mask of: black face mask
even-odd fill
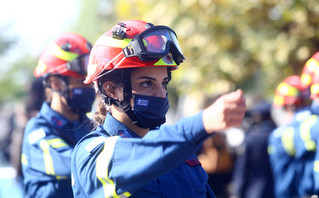
[[[94,88],[87,88],[81,87],[83,88],[74,88],[70,91],[72,91],[72,97],[68,100],[68,104],[70,107],[72,112],[79,114],[79,115],[83,115],[90,111],[91,111],[92,105],[95,99],[95,92]]]
[[[144,128],[155,128],[159,126],[164,123],[166,122],[165,116],[169,108],[169,104],[168,97],[165,98],[148,96],[142,95],[134,95],[134,104],[133,113],[137,122],[134,123],[139,127]]]

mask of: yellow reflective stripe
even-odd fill
[[[294,156],[295,152],[294,137],[295,132],[294,128],[290,127],[286,129],[283,134],[281,138],[282,142],[282,144],[284,148],[288,155],[293,156]]]
[[[302,74],[301,79],[302,83],[308,86],[311,84],[312,80],[311,76],[308,74]]]
[[[153,65],[166,65],[173,66],[177,66],[177,65],[173,59],[170,64],[169,62],[167,63],[162,59],[164,58],[166,57],[164,57],[160,59]]]
[[[101,37],[96,41],[96,45],[108,46],[109,47],[123,48],[127,46],[132,39],[125,39],[121,40],[117,39],[113,39],[112,37],[103,36]]]
[[[274,104],[278,106],[283,106],[284,104],[284,97],[280,95],[275,95],[274,98]]]
[[[47,66],[46,65],[43,61],[39,60],[37,65],[36,68],[36,69],[38,73],[42,73],[46,70]]]
[[[319,172],[319,162],[317,159],[314,163],[314,170],[315,172]]]
[[[56,175],[56,179],[60,180],[65,179],[69,178],[66,176],[60,176]]]
[[[271,155],[275,153],[276,151],[275,147],[270,145],[267,147],[267,151],[269,155]]]
[[[116,198],[120,197],[116,192],[115,186],[114,182],[110,179],[108,177],[108,168],[109,162],[113,154],[115,145],[117,140],[118,140],[119,136],[113,136],[108,138],[107,138],[104,143],[104,147],[102,151],[98,156],[96,160],[96,175],[100,182],[102,183],[104,191],[104,197],[112,197]],[[124,193],[125,196],[130,195],[127,191],[126,193]]]
[[[297,96],[299,92],[298,89],[293,87],[286,83],[280,83],[278,87],[278,92],[283,95],[286,96]]]
[[[59,148],[63,147],[68,146],[65,142],[65,141],[59,138],[56,138],[48,140],[49,144],[54,148]]]
[[[311,93],[314,94],[318,94],[319,92],[319,84],[313,84],[311,87]]]
[[[311,141],[311,137],[310,130],[313,125],[314,125],[317,120],[317,116],[313,115],[314,116],[311,116],[303,122],[301,123],[300,130],[300,135],[302,140],[303,140],[305,147],[308,151],[314,151],[316,148],[316,144],[312,139]]]
[[[44,161],[46,173],[50,175],[54,175],[55,174],[54,171],[52,158],[49,152],[49,150],[50,144],[45,140],[41,140],[40,145],[41,149],[42,148],[44,155]]]
[[[28,164],[27,158],[25,154],[21,154],[21,163],[25,165],[29,165]]]
[[[59,47],[56,43],[53,42],[49,44],[47,48],[50,53],[55,56],[61,59],[66,61],[70,61],[78,57],[79,55],[77,53],[69,52],[65,51]]]
[[[319,63],[316,59],[312,58],[311,58],[306,62],[306,66],[307,68],[310,72],[314,72],[319,65]]]

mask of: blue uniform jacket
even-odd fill
[[[317,143],[319,136],[319,104],[314,101],[311,106],[312,115],[302,122],[300,124],[298,128],[298,132],[296,134],[295,139],[296,155],[295,153],[297,179],[298,195],[303,196],[311,195],[319,193],[319,171],[318,162],[319,164],[318,154],[316,154],[317,149]]]
[[[24,179],[25,191],[25,197],[41,197],[46,198],[51,197],[68,198],[73,197],[71,182],[71,157],[72,151],[76,143],[85,135],[92,130],[92,129],[89,119],[84,115],[79,121],[71,122],[64,117],[53,110],[50,107],[47,103],[43,103],[42,107],[38,115],[30,120],[26,126],[24,136],[22,148],[22,155],[21,160]]]
[[[108,114],[103,125],[99,126],[96,131],[86,136],[78,143],[73,152],[71,165],[73,182],[74,197],[150,197],[154,198],[159,197],[178,198],[197,197],[215,197],[207,182],[208,177],[194,153],[209,135],[205,132],[202,120],[202,112],[198,115],[184,119],[174,125],[163,125],[158,129],[149,131],[145,137],[141,138],[127,128],[121,123]]]
[[[291,124],[281,126],[276,129],[269,135],[268,142],[268,151],[273,175],[274,183],[274,193],[277,198],[288,198],[293,197],[298,195],[296,183],[299,180],[296,175],[296,165],[295,156],[296,152],[295,143],[295,139],[299,130],[299,126],[300,122],[304,120],[311,115],[308,107],[295,113],[294,119]]]

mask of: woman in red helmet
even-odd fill
[[[77,145],[72,155],[71,165],[73,178],[73,191],[75,197],[207,197],[215,197],[207,183],[207,175],[194,153],[200,147],[202,142],[216,131],[221,131],[228,127],[241,125],[245,109],[245,100],[240,90],[220,97],[214,104],[194,116],[184,119],[173,125],[163,125],[169,106],[167,95],[167,86],[171,78],[171,72],[185,59],[179,46],[175,32],[171,28],[164,26],[157,26],[141,21],[130,20],[119,23],[99,38],[93,47],[91,52],[86,83],[94,82],[97,91],[101,94],[103,101],[103,109],[97,120],[102,121],[95,131],[84,137]],[[109,111],[108,115],[103,114],[106,107]]]
[[[93,129],[86,114],[90,109],[95,98],[95,91],[92,84],[84,84],[89,53],[91,49],[91,44],[80,35],[73,33],[65,33],[53,42],[48,45],[41,55],[34,73],[36,77],[42,78],[44,84],[46,100],[42,105],[41,109],[37,116],[31,119],[28,123],[25,129],[22,150],[22,158],[21,158],[25,189],[25,197],[73,197],[71,182],[71,171],[70,164],[72,151],[77,141]]]

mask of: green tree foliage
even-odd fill
[[[272,95],[279,82],[289,75],[300,75],[304,64],[310,56],[319,50],[319,32],[317,27],[319,20],[319,2],[315,0],[287,0],[283,1],[267,0],[245,0],[241,1],[233,0],[146,0],[116,0],[113,5],[119,19],[141,19],[158,24],[164,24],[172,27],[177,32],[186,60],[174,74],[178,78],[175,82],[180,93],[185,93],[191,91],[198,91],[210,95],[239,88],[249,91],[256,91],[265,96]]]
[[[4,104],[4,103],[8,101],[12,102],[17,101],[22,99],[27,95],[26,91],[32,79],[34,78],[32,72],[36,64],[36,60],[32,57],[30,55],[26,55],[11,65],[10,66],[5,72],[5,74],[1,74],[0,77],[0,84],[3,86],[0,86],[0,106]]]

